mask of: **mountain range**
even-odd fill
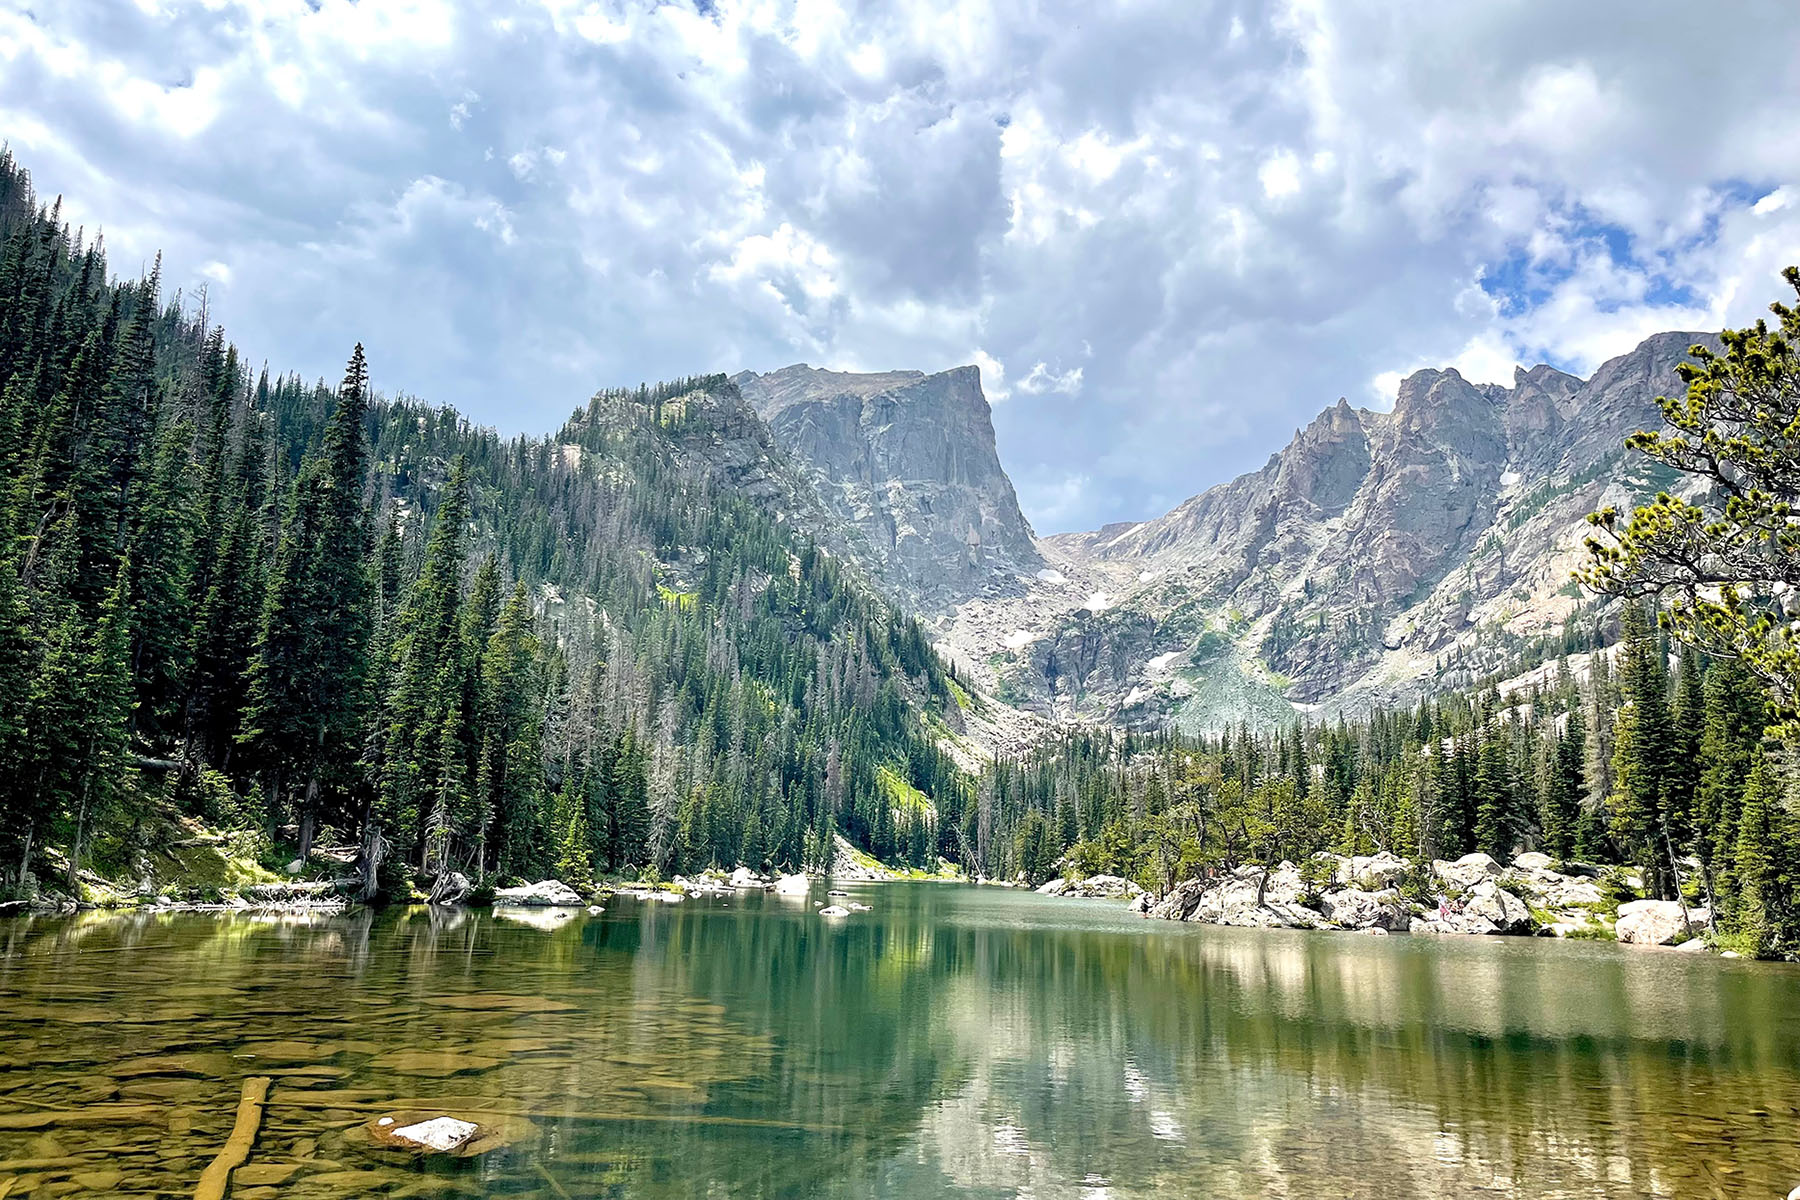
[[[802,365],[732,379],[784,461],[797,519],[826,545],[860,563],[900,606],[924,618],[943,652],[983,691],[1038,718],[1195,730],[1236,723],[1282,724],[1302,712],[1351,715],[1521,668],[1573,643],[1602,641],[1596,604],[1571,582],[1591,510],[1628,503],[1673,484],[1626,456],[1625,436],[1660,423],[1656,397],[1681,391],[1676,369],[1694,343],[1718,344],[1711,333],[1658,333],[1583,379],[1547,365],[1517,370],[1511,386],[1468,382],[1454,369],[1420,370],[1403,380],[1390,412],[1355,407],[1339,399],[1257,470],[1198,494],[1156,519],[1040,538],[1031,531],[1000,461],[977,367],[851,375]]]

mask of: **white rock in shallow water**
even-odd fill
[[[391,1136],[434,1151],[444,1152],[456,1149],[466,1142],[480,1128],[477,1124],[446,1116],[441,1116],[411,1125],[392,1130]]]
[[[821,908],[818,915],[825,917],[849,916],[849,910],[837,905],[830,906]]]
[[[551,879],[515,888],[498,889],[495,894],[495,903],[531,906],[551,906],[572,907],[581,905],[581,896],[559,880]]]
[[[602,906],[592,905],[588,907],[587,912],[591,915],[597,915],[601,914],[605,911]]]
[[[806,875],[797,873],[781,876],[776,882],[774,890],[778,895],[805,895],[810,887],[810,882]]]

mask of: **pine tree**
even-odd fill
[[[1794,903],[1796,829],[1794,820],[1782,802],[1774,764],[1759,751],[1744,790],[1735,854],[1738,895],[1735,911],[1737,928],[1751,937],[1759,955],[1772,956],[1793,952],[1800,932],[1800,918]]]
[[[542,678],[538,663],[539,648],[529,596],[522,583],[515,587],[499,615],[481,660],[479,773],[476,787],[483,845],[489,837],[495,844],[494,862],[504,870],[514,869],[525,860],[532,838],[530,826],[536,818],[542,778],[541,731]],[[587,804],[582,800],[582,828],[587,828]],[[486,848],[477,856],[486,864]]]
[[[462,757],[455,739],[445,732],[452,707],[460,711],[467,650],[463,644],[462,575],[466,554],[469,484],[466,460],[457,458],[444,489],[420,571],[399,614],[390,692],[386,709],[382,820],[412,844],[412,860],[423,868],[433,809],[448,805],[445,793]],[[446,808],[443,816],[447,822],[455,815]]]
[[[248,754],[250,769],[265,781],[273,808],[288,804],[298,814],[301,858],[307,858],[333,773],[354,762],[361,749],[371,628],[369,575],[365,563],[367,534],[362,492],[366,460],[363,421],[367,408],[366,367],[360,343],[351,356],[320,454],[308,459],[294,483],[250,663],[243,727],[237,738]]]
[[[79,871],[95,825],[110,815],[116,802],[133,790],[134,774],[126,731],[133,702],[129,663],[130,639],[130,561],[122,559],[115,584],[108,596],[81,659],[77,734],[80,753],[74,767],[68,881],[71,894],[80,895]]]
[[[1667,706],[1667,679],[1660,648],[1647,612],[1640,604],[1627,604],[1622,619],[1621,681],[1624,701],[1616,717],[1613,755],[1614,791],[1610,804],[1613,834],[1620,846],[1641,865],[1647,889],[1655,896],[1671,896],[1673,884],[1666,855],[1668,766],[1673,741]]]

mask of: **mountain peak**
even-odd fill
[[[979,368],[968,364],[930,375],[917,370],[870,373],[839,372],[796,364],[761,376],[747,371],[734,378],[742,395],[769,423],[779,443],[808,467],[823,502],[852,534],[853,547],[902,599],[921,611],[941,610],[995,587],[1016,586],[1017,577],[1042,567],[1042,560],[997,453],[990,407],[981,389]]]

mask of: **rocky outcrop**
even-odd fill
[[[1526,934],[1534,932],[1534,923],[1528,907],[1521,898],[1501,888],[1492,879],[1482,879],[1473,886],[1462,900],[1445,902],[1435,911],[1412,921],[1411,931],[1419,933],[1496,934]]]
[[[1101,899],[1134,900],[1145,894],[1145,890],[1133,881],[1113,875],[1101,874],[1079,879],[1058,878],[1050,880],[1036,889],[1039,894],[1054,896]]]
[[[1330,927],[1324,914],[1301,903],[1303,884],[1297,867],[1285,862],[1272,869],[1259,866],[1243,866],[1217,879],[1196,879],[1177,885],[1164,900],[1152,906],[1147,915],[1155,918],[1244,927],[1320,929]]]
[[[1275,867],[1242,866],[1229,873],[1185,881],[1161,898],[1136,901],[1131,910],[1154,918],[1237,926],[1475,935],[1542,933],[1527,900],[1500,880],[1523,877],[1525,869],[1537,869],[1544,877],[1557,875],[1544,866],[1506,870],[1488,855],[1470,855],[1453,862],[1433,862],[1433,873],[1449,890],[1431,908],[1414,903],[1395,886],[1416,870],[1407,860],[1386,853],[1354,858],[1320,853],[1307,873],[1287,861]],[[1318,894],[1308,890],[1307,879],[1333,874],[1338,884]]]
[[[1378,928],[1391,932],[1408,931],[1412,918],[1410,908],[1398,891],[1390,888],[1367,892],[1357,888],[1343,888],[1324,893],[1320,902],[1321,911],[1328,920],[1341,928],[1352,929]]]
[[[982,591],[1015,587],[1017,578],[1044,565],[996,451],[991,411],[982,391],[978,369],[970,365],[932,375],[911,371],[851,375],[798,364],[762,376],[745,371],[732,379],[787,453],[807,467],[826,510],[852,548],[908,608],[936,613]]]
[[[579,894],[559,880],[551,879],[516,887],[499,889],[495,893],[495,904],[537,907],[579,907],[584,902]]]
[[[1664,946],[1687,940],[1703,931],[1710,922],[1710,911],[1704,907],[1683,908],[1677,901],[1647,899],[1620,904],[1614,931],[1619,943],[1652,946]]]
[[[1082,581],[1065,596],[1041,588],[958,617],[947,638],[976,663],[997,657],[1008,692],[1049,717],[1200,729],[1292,721],[1296,702],[1350,715],[1470,684],[1500,667],[1518,639],[1555,633],[1580,602],[1565,587],[1580,557],[1587,513],[1607,504],[1628,505],[1653,493],[1659,482],[1624,454],[1624,437],[1661,422],[1655,399],[1684,387],[1675,370],[1693,343],[1718,344],[1709,334],[1659,333],[1582,379],[1545,365],[1517,371],[1510,385],[1472,383],[1453,370],[1418,371],[1401,383],[1391,413],[1332,405],[1260,469],[1193,497],[1159,518],[1043,539],[1055,574]],[[1107,594],[1104,614],[1081,599],[1093,591]],[[1439,665],[1452,646],[1458,664],[1446,674]]]
[[[1456,889],[1469,889],[1482,882],[1497,879],[1502,873],[1502,866],[1486,853],[1476,852],[1464,856],[1454,861],[1436,860],[1432,863],[1432,871],[1435,877],[1445,885]]]

